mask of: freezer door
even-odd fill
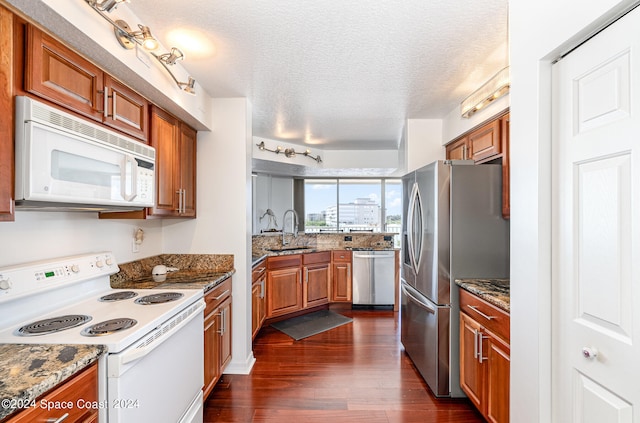
[[[450,372],[451,362],[449,353],[450,329],[450,308],[437,306],[403,282],[401,286],[401,341],[407,353],[435,396],[440,397],[451,397],[450,380]]]

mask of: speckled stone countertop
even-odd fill
[[[468,291],[476,295],[499,308],[507,312],[510,312],[510,279],[468,279],[456,279],[456,284]]]
[[[16,405],[28,403],[35,400],[44,393],[74,375],[94,362],[107,351],[104,345],[84,345],[0,344],[0,401],[2,405],[0,409],[0,420],[20,410]]]
[[[127,263],[119,264],[120,271],[110,277],[111,288],[122,289],[202,289],[206,293],[235,273],[233,255],[219,254],[164,254]],[[160,264],[180,269],[174,272],[169,272],[164,276],[152,276],[151,272],[154,266]]]
[[[111,287],[118,289],[202,289],[206,293],[225,280],[234,274],[235,270],[224,272],[212,272],[200,270],[179,270],[179,271],[167,273],[165,277],[147,275],[136,279],[122,280],[115,283],[111,281]]]
[[[252,252],[253,256],[258,257],[264,255],[272,256],[281,255],[307,253],[323,251],[357,249],[359,248],[375,250],[393,250],[393,239],[394,233],[363,233],[351,232],[349,233],[301,233],[296,236],[289,234],[285,234],[286,248],[298,248],[294,250],[282,251],[282,235],[254,235],[252,238]]]

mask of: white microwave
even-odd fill
[[[16,207],[26,209],[81,210],[95,211],[106,210],[134,210],[153,206],[155,189],[155,149],[147,145],[24,96],[16,96],[15,165],[15,193]]]

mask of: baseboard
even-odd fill
[[[233,358],[226,368],[224,369],[223,374],[237,374],[246,375],[250,373],[254,364],[256,360],[252,351],[249,355],[244,361]]]

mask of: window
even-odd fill
[[[360,231],[383,232],[393,232],[400,233],[401,227],[400,221],[402,212],[402,189],[401,180],[391,179],[305,179],[304,184],[305,202],[305,232],[353,232]]]

